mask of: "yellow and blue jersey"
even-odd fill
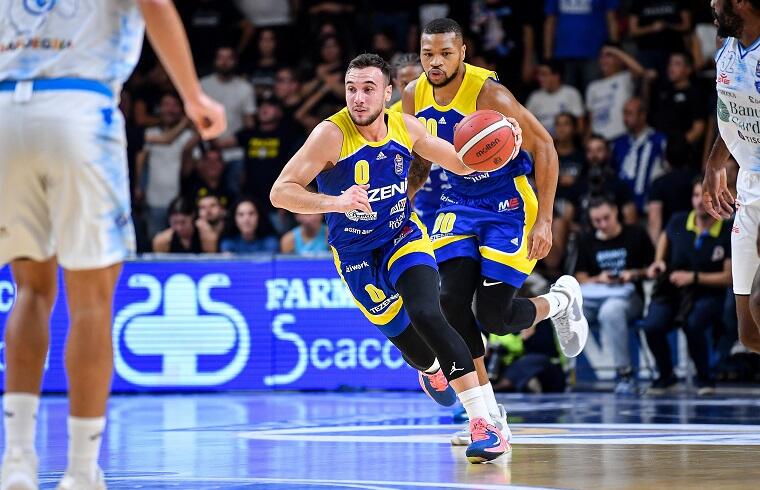
[[[404,271],[412,267],[422,265],[437,268],[432,245],[424,226],[410,209],[407,196],[407,178],[412,156],[412,143],[401,112],[385,111],[388,134],[383,140],[376,142],[367,141],[360,135],[347,110],[343,110],[327,119],[339,127],[344,136],[339,159],[332,169],[322,172],[317,178],[319,191],[324,194],[339,195],[352,186],[367,184],[372,213],[353,211],[346,213],[327,213],[328,237],[334,256],[336,269],[348,288],[361,312],[388,337],[398,336],[410,323],[399,294],[395,289],[395,284]]]

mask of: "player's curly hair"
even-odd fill
[[[379,55],[372,53],[364,53],[354,58],[348,65],[347,72],[353,69],[360,69],[372,67],[380,69],[384,76],[386,83],[390,83],[391,71],[390,65]]]
[[[454,33],[456,38],[463,39],[463,30],[460,24],[454,20],[449,18],[439,18],[433,20],[426,24],[422,32],[424,34],[431,34]]]
[[[415,66],[420,65],[420,56],[416,53],[403,53],[394,61],[392,67],[393,71],[392,74],[394,78],[398,75],[398,71],[408,66]]]

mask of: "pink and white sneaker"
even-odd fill
[[[495,459],[502,455],[511,451],[511,447],[508,441],[502,434],[497,427],[488,423],[484,418],[477,418],[470,421],[470,430],[472,441],[466,451],[466,457],[470,463],[484,463]]]
[[[432,374],[428,374],[421,371],[419,373],[419,381],[423,391],[437,403],[447,407],[453,405],[457,400],[456,393],[449,384],[441,369]]]

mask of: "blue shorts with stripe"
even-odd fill
[[[536,219],[538,204],[534,191],[525,176],[514,177],[510,185],[496,195],[473,197],[458,195],[453,188],[445,193],[431,232],[435,252],[438,263],[461,257],[468,257],[481,262],[481,275],[520,288],[535,266],[536,261],[528,259],[528,236]]]
[[[400,227],[398,235],[391,241],[369,252],[353,253],[349,250],[332,250],[337,271],[353,296],[355,302],[364,315],[388,337],[394,337],[402,333],[411,322],[404,308],[402,300],[395,288],[396,283],[403,272],[414,266],[423,265],[438,269],[431,242],[419,219],[413,212],[410,219]]]

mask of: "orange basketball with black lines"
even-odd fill
[[[454,146],[461,159],[468,167],[480,172],[488,172],[498,170],[511,161],[514,157],[516,143],[515,141],[514,128],[504,115],[496,111],[490,110],[479,110],[467,116],[457,125],[454,135]]]

